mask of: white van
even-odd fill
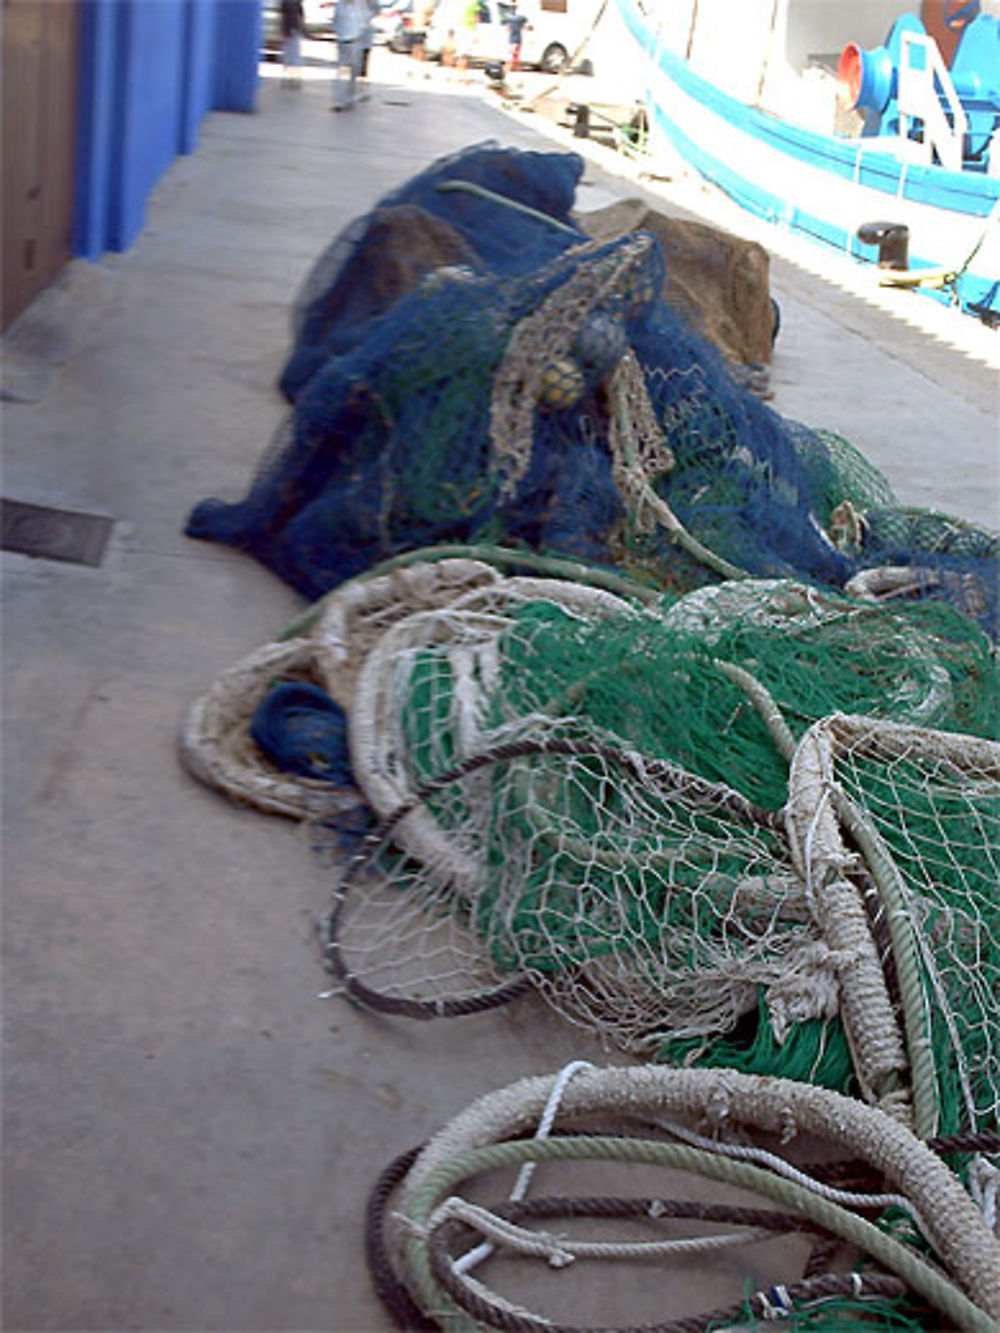
[[[522,31],[521,50],[521,63],[553,73],[564,70],[588,35],[597,16],[598,6],[595,0],[519,0],[516,11],[528,19]]]
[[[527,19],[521,34],[521,63],[553,73],[563,70],[587,34],[596,12],[595,0],[530,0],[518,0],[516,12]],[[509,0],[478,0],[479,20],[472,37],[471,59],[478,64],[507,61],[509,52],[509,30],[506,21],[515,11],[515,5]],[[429,27],[425,47],[427,57],[436,58],[452,44],[468,0],[441,0]]]

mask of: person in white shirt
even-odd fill
[[[337,65],[331,110],[340,112],[354,106],[357,100],[357,80],[362,57],[363,39],[369,16],[366,0],[337,0],[333,18],[333,28],[337,41]]]
[[[304,20],[302,0],[281,0],[280,15],[282,42],[283,81],[288,87],[301,88],[302,44],[302,37],[304,29]]]

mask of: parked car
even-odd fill
[[[332,23],[335,0],[303,0],[303,11],[305,32],[308,37],[332,37],[333,33]]]
[[[262,54],[265,59],[275,60],[280,57],[282,49],[281,18],[281,0],[262,0]],[[332,22],[335,0],[303,0],[304,35],[309,38],[332,36]]]
[[[506,58],[509,42],[509,32],[503,21],[511,11],[511,5],[505,0],[478,0],[478,22],[472,34],[472,44],[468,54],[475,65],[503,62]],[[462,27],[467,0],[441,0],[428,29],[425,47],[427,58],[438,59],[454,45],[456,32]]]
[[[383,5],[373,18],[372,23],[376,44],[383,44],[392,47],[394,36],[412,14],[412,0],[391,0]]]
[[[516,12],[527,19],[521,34],[520,64],[552,73],[562,71],[585,36],[594,13],[592,4],[577,5],[570,12],[568,0],[563,13],[544,8],[545,0],[522,0],[516,6]],[[509,0],[479,0],[479,21],[473,35],[471,57],[475,64],[505,63],[509,50],[509,31],[507,21],[515,11],[515,5]],[[427,34],[426,52],[429,58],[439,58],[452,41],[466,0],[441,0]]]
[[[546,0],[520,0],[516,11],[527,18],[521,37],[521,64],[538,68],[548,73],[558,73],[565,69],[587,35],[596,17],[597,10],[594,0],[565,0],[562,10],[547,7]]]
[[[397,53],[407,54],[411,52],[416,43],[418,33],[415,27],[414,18],[415,7],[411,0],[406,0],[396,6],[393,12],[395,16],[395,21],[386,43],[389,49]]]

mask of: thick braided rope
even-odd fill
[[[847,828],[862,854],[883,905],[899,982],[917,1135],[925,1139],[938,1130],[937,1083],[928,1027],[927,1002],[913,927],[906,909],[906,894],[892,856],[861,809],[849,800],[834,776],[835,751],[875,744],[881,753],[896,759],[915,754],[961,767],[974,767],[978,774],[1000,782],[1000,744],[971,736],[862,717],[836,714],[815,724],[803,739],[791,769],[789,811],[793,847],[805,851],[804,827],[810,807],[825,799],[828,811],[821,836],[812,843],[823,876],[825,860],[831,868],[844,863],[848,856],[837,823]],[[859,1066],[859,1076],[875,1088],[882,1072],[878,1062],[897,1048],[898,1024],[891,1022],[897,1036],[889,1037],[885,1008],[888,999],[867,973],[862,980],[860,967],[842,974],[843,1013],[859,1060],[872,1061]],[[835,902],[816,902],[831,947],[838,947],[828,932],[847,928],[842,913],[848,895],[835,883]],[[817,879],[813,866],[805,864],[807,885]],[[806,768],[804,786],[797,780]]]
[[[612,458],[612,473],[633,527],[639,533],[650,532],[658,525],[666,531],[671,541],[701,563],[728,580],[748,578],[747,572],[716,554],[688,532],[667,503],[653,488],[653,480],[674,467],[674,457],[657,422],[649,399],[641,366],[633,353],[628,350],[609,379],[609,394],[612,406],[609,428],[609,441]]]
[[[837,1204],[856,1210],[880,1212],[895,1206],[908,1213],[921,1232],[928,1235],[928,1226],[911,1201],[902,1195],[895,1194],[849,1191],[825,1182],[787,1162],[779,1156],[764,1149],[744,1144],[733,1144],[711,1139],[670,1121],[661,1120],[657,1126],[669,1135],[692,1146],[706,1149],[734,1159],[748,1161],[763,1166],[789,1179],[802,1183],[805,1187]]]
[[[804,736],[791,759],[786,824],[794,861],[805,882],[810,907],[827,943],[838,958],[837,974],[841,992],[841,1012],[859,1083],[866,1097],[907,1122],[912,1117],[908,1098],[903,1095],[909,1064],[862,896],[847,874],[855,860],[845,848],[830,795],[833,778],[830,750],[821,727],[812,727]]]
[[[345,708],[353,707],[355,676],[368,651],[392,625],[421,610],[441,609],[472,590],[510,586],[512,598],[525,595],[528,582],[502,578],[496,566],[516,564],[535,567],[552,578],[537,581],[536,594],[567,606],[629,606],[622,596],[652,602],[659,595],[626,579],[573,562],[491,547],[449,547],[413,552],[343,584],[314,605],[273,642],[258,648],[229,668],[189,707],[178,734],[180,760],[192,776],[240,804],[296,819],[307,819],[320,807],[327,815],[341,803],[328,782],[283,773],[265,757],[249,736],[249,721],[272,681],[279,676],[321,681],[332,697]],[[355,804],[354,796],[343,796],[344,807]]]
[[[429,1226],[440,1201],[464,1179],[525,1161],[619,1161],[695,1172],[732,1187],[752,1190],[796,1210],[865,1251],[903,1279],[907,1285],[962,1328],[981,1333],[995,1333],[996,1321],[914,1251],[863,1219],[791,1182],[743,1162],[738,1162],[683,1145],[646,1140],[609,1137],[575,1137],[538,1141],[507,1141],[459,1153],[425,1177],[420,1187],[407,1195],[405,1256],[419,1302],[426,1310],[442,1309],[442,1294],[432,1270],[428,1248]]]
[[[458,1196],[451,1196],[438,1205],[428,1222],[429,1232],[451,1222],[460,1222],[476,1230],[485,1238],[517,1253],[545,1258],[553,1266],[561,1266],[579,1258],[607,1260],[622,1259],[654,1259],[706,1252],[742,1246],[770,1235],[764,1228],[742,1233],[726,1233],[655,1241],[629,1242],[571,1239],[548,1232],[530,1230],[480,1205],[472,1203]]]
[[[845,714],[832,714],[831,725],[843,744],[871,737],[877,739],[879,750],[892,758],[904,758],[916,752],[925,758],[949,762],[959,767],[972,769],[992,781],[1000,781],[1000,742],[965,733],[944,731],[906,723]]]
[[[826,1273],[824,1268],[813,1265],[825,1263],[830,1247],[839,1247],[840,1241],[815,1224],[792,1213],[683,1199],[593,1196],[511,1198],[494,1206],[495,1215],[513,1220],[560,1218],[686,1220],[758,1228],[772,1235],[799,1233],[817,1238],[805,1277]],[[375,1292],[401,1328],[412,1331],[436,1328],[437,1324],[416,1305],[396,1272],[384,1235],[391,1200],[419,1154],[419,1146],[397,1157],[381,1172],[370,1193],[366,1207],[365,1236],[366,1261]],[[492,1252],[492,1245],[482,1245],[449,1262],[449,1267],[458,1277],[470,1266],[464,1261],[479,1251]],[[881,1278],[893,1284],[894,1293],[903,1291],[905,1285],[894,1278]],[[471,1234],[459,1227],[465,1244],[471,1243]],[[532,1164],[527,1162],[521,1169],[519,1180]]]
[[[988,1230],[979,1211],[952,1172],[903,1125],[877,1109],[825,1089],[783,1079],[761,1077],[728,1071],[647,1067],[582,1070],[564,1091],[561,1113],[566,1119],[594,1112],[640,1115],[652,1112],[701,1121],[719,1132],[729,1123],[747,1125],[786,1136],[800,1131],[868,1161],[897,1191],[910,1198],[931,1229],[930,1239],[949,1271],[984,1311],[1000,1318],[1000,1243]],[[431,1139],[409,1175],[403,1194],[403,1211],[410,1214],[412,1198],[432,1171],[465,1150],[507,1138],[530,1127],[542,1112],[554,1078],[545,1075],[516,1083],[476,1101]]]
[[[748,671],[732,663],[719,659],[713,659],[713,665],[747,695],[763,722],[773,743],[783,758],[790,762],[795,750],[797,742],[781,711],[773,697],[762,683]]]
[[[353,675],[380,635],[393,624],[416,612],[436,609],[447,605],[466,592],[501,582],[501,575],[488,563],[470,559],[445,559],[435,563],[423,562],[397,568],[378,576],[349,580],[326,597],[314,620],[311,636],[316,645],[316,660],[328,692],[346,708],[351,707]]]
[[[365,1224],[365,1256],[370,1277],[376,1294],[400,1327],[411,1333],[433,1333],[437,1324],[421,1311],[397,1276],[386,1248],[383,1232],[383,1222],[388,1202],[411,1167],[421,1148],[417,1146],[398,1156],[383,1170],[371,1191],[366,1205]]]
[[[490,413],[490,433],[494,468],[499,476],[501,497],[510,495],[528,466],[534,446],[534,419],[546,366],[567,356],[587,314],[620,285],[627,275],[646,259],[655,241],[651,236],[638,234],[628,238],[607,255],[594,257],[604,246],[594,242],[572,248],[564,258],[581,261],[574,273],[542,302],[538,309],[518,322],[509,340],[504,357],[494,375]]]
[[[916,1131],[921,1138],[931,1137],[938,1129],[937,1083],[927,1010],[929,1002],[939,1007],[954,1034],[950,1007],[939,987],[928,997],[920,966],[921,941],[908,910],[908,894],[899,871],[885,843],[865,813],[835,783],[831,794],[839,818],[859,844],[884,907],[898,978],[914,1094]],[[958,768],[974,767],[977,776],[1000,784],[1000,744],[975,737],[886,722],[873,725],[869,719],[836,714],[828,720],[828,731],[835,745],[853,749],[875,744],[882,753],[905,754],[946,762]],[[933,970],[933,958],[924,956],[929,973]],[[955,1036],[956,1056],[961,1062],[962,1052]]]
[[[356,585],[361,587],[401,570],[419,566],[428,570],[456,561],[488,566],[498,570],[529,570],[538,575],[603,588],[619,596],[653,604],[663,595],[660,591],[607,568],[588,565],[568,558],[503,547],[487,543],[465,544],[454,543],[416,548],[386,559],[327,593],[287,626],[276,638],[282,641],[309,633],[331,602],[339,599]]]
[[[374,634],[418,608],[445,605],[464,591],[501,580],[492,565],[464,558],[398,570],[376,579],[353,580],[334,591],[276,641],[258,648],[225,671],[190,707],[182,723],[178,739],[179,754],[184,767],[195,778],[237,802],[271,814],[306,820],[320,805],[327,815],[339,804],[329,782],[287,774],[272,764],[249,737],[249,724],[255,709],[276,676],[322,681],[333,698],[349,708],[352,694],[349,665],[362,657]],[[355,804],[355,797],[346,796],[343,805]]]
[[[642,369],[634,353],[630,349],[611,373],[609,392],[613,407],[609,423],[609,443],[612,461],[612,474],[620,494],[625,502],[630,521],[637,532],[651,532],[658,521],[672,533],[681,531],[681,524],[652,488],[652,480],[674,467],[673,454],[666,442],[648,395]]]
[[[668,1219],[722,1223],[750,1228],[770,1234],[801,1233],[829,1239],[830,1233],[815,1223],[791,1212],[729,1204],[709,1203],[698,1200],[627,1196],[539,1196],[518,1200],[507,1199],[491,1206],[489,1215],[518,1223],[530,1220],[582,1218],[615,1220],[638,1219],[660,1221]],[[636,1248],[638,1253],[644,1252],[645,1243],[639,1243]],[[583,1137],[583,1135],[561,1134],[558,1137]],[[405,1172],[397,1178],[397,1184],[405,1178]],[[457,1260],[460,1269],[464,1266]]]

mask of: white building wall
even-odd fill
[[[895,20],[904,13],[920,14],[920,0],[843,0],[789,0],[785,49],[786,59],[793,69],[801,72],[811,56],[837,54],[852,40],[865,49],[875,47],[884,43]]]
[[[904,13],[920,14],[920,0],[647,0],[644,8],[662,46],[687,59],[696,72],[739,99],[825,133],[846,132],[836,105],[835,63],[845,45],[852,41],[867,49],[884,43],[894,21]],[[643,99],[647,80],[635,57],[635,48],[616,15],[616,0],[608,0],[606,17],[599,26],[589,56],[609,99],[625,102]],[[984,8],[1000,7],[1000,0],[984,0]]]

